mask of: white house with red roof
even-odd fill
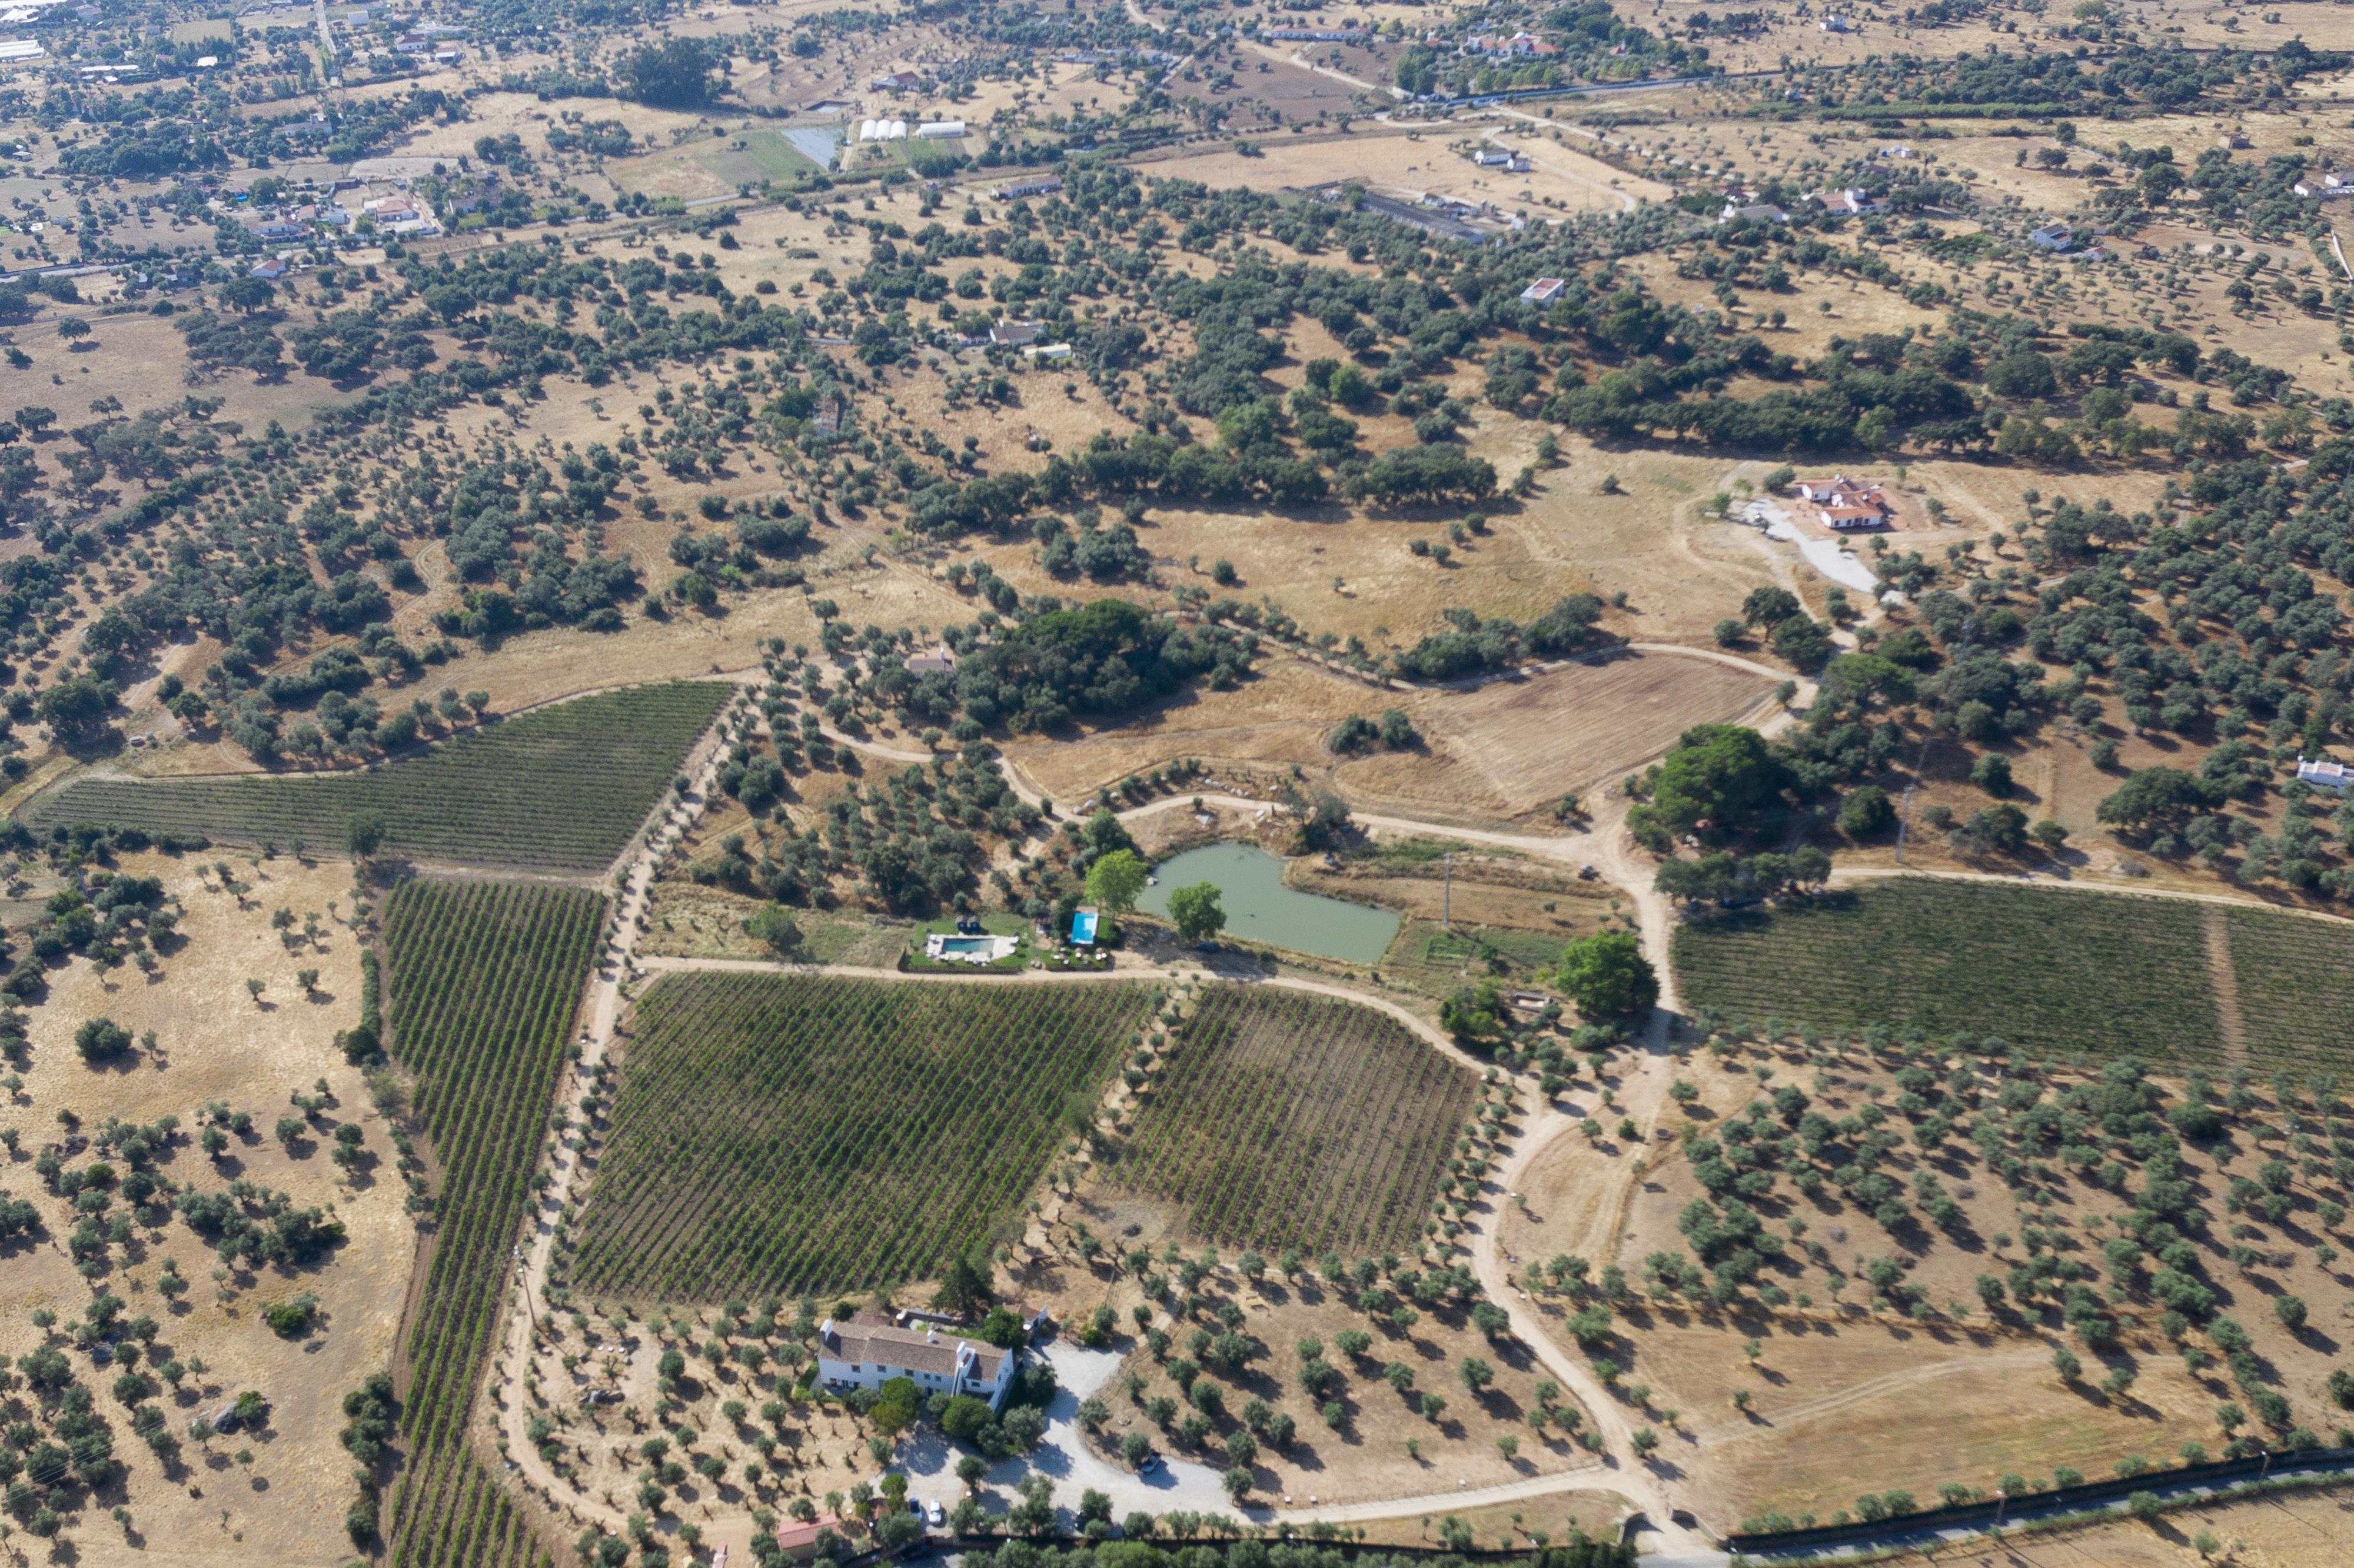
[[[1887,526],[1893,518],[1895,508],[1878,483],[1851,479],[1841,473],[1827,479],[1799,480],[1794,487],[1797,498],[1808,505],[1819,525],[1835,532],[1850,532]]]

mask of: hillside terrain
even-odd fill
[[[1290,9],[1144,0],[851,9],[814,3],[217,6],[21,5],[0,31],[0,1537],[63,1563],[769,1563],[938,1541],[1005,1567],[1327,1568],[1403,1547],[1504,1550],[1543,1568],[1947,1545],[2001,1520],[2087,1560],[2330,1561],[2324,1492],[2264,1504],[2200,1488],[2310,1482],[2354,1446],[2354,1375],[2339,1369],[2354,1160],[2341,1034],[2354,980],[2354,20],[2331,8],[1958,0],[1897,11],[1500,1]]]

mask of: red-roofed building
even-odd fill
[[[796,1561],[807,1561],[816,1555],[821,1534],[828,1534],[855,1542],[863,1541],[867,1533],[865,1524],[854,1519],[845,1520],[831,1512],[820,1512],[809,1522],[789,1520],[779,1521],[776,1531],[776,1540],[788,1556]]]
[[[1878,484],[1839,474],[1829,479],[1801,480],[1793,487],[1799,500],[1809,504],[1821,526],[1835,532],[1849,532],[1888,526],[1895,509]]]

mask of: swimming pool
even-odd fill
[[[927,958],[978,964],[991,963],[1011,957],[1020,946],[1017,938],[1000,935],[966,935],[941,932],[927,935],[923,951]]]

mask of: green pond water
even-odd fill
[[[1226,919],[1225,937],[1367,965],[1378,960],[1393,939],[1402,918],[1394,912],[1306,893],[1284,885],[1283,862],[1246,843],[1221,843],[1187,851],[1154,867],[1156,885],[1146,887],[1137,902],[1140,910],[1166,917],[1170,895],[1177,888],[1207,881],[1218,886]]]

